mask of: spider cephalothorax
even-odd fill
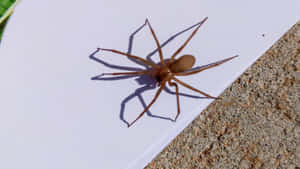
[[[188,43],[196,33],[201,26],[208,18],[207,17],[201,21],[197,27],[179,49],[177,49],[168,61],[164,60],[160,44],[147,18],[145,23],[149,26],[151,32],[156,43],[159,54],[160,60],[159,64],[156,64],[143,58],[122,52],[113,49],[109,49],[99,48],[97,49],[100,50],[107,51],[122,55],[141,62],[151,67],[151,69],[132,72],[107,73],[102,74],[104,75],[149,75],[158,82],[159,89],[157,91],[153,99],[139,116],[132,122],[127,126],[129,127],[136,122],[139,118],[143,116],[144,113],[148,111],[148,110],[156,100],[160,94],[163,89],[167,84],[175,88],[176,92],[177,106],[177,114],[174,120],[175,122],[178,117],[180,113],[179,94],[179,88],[177,83],[183,86],[201,94],[209,98],[215,99],[217,98],[210,95],[191,86],[176,78],[176,76],[185,76],[198,73],[202,71],[222,64],[238,56],[237,55],[209,65],[205,67],[195,68],[197,69],[192,69],[195,62],[195,57],[192,55],[183,55],[176,60],[176,57],[183,49]]]
[[[195,57],[191,55],[184,55],[180,57],[172,62],[169,61],[169,62],[164,65],[160,65],[159,64],[160,68],[154,69],[151,75],[158,83],[160,85],[163,80],[167,78],[170,78],[173,74],[174,73],[183,72],[188,70],[192,68],[195,62]]]

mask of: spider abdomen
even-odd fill
[[[191,55],[184,55],[182,56],[178,59],[173,62],[169,67],[170,71],[174,73],[183,72],[192,68],[195,62],[195,57]]]

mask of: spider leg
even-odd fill
[[[160,44],[154,31],[152,27],[151,26],[150,21],[149,23],[148,19],[146,19],[145,23],[147,23],[154,38],[158,49],[160,60],[161,64],[164,65],[165,65],[163,58],[162,50],[161,49]]]
[[[174,86],[176,90],[176,94],[177,104],[177,114],[174,121],[176,121],[180,113],[180,109],[179,96],[179,89],[177,84],[173,82],[172,83],[169,79],[168,83],[170,86]]]
[[[123,66],[122,66],[111,64],[100,59],[95,56],[95,54],[99,52],[100,51],[99,47],[98,49],[91,54],[90,54],[89,58],[94,61],[104,65],[105,66],[110,68],[122,70],[133,71],[138,71],[143,69],[138,68]]]
[[[201,94],[209,98],[215,99],[219,99],[216,97],[210,96],[210,95],[193,87],[185,83],[174,77],[172,77],[173,80],[177,82],[181,85],[192,90]]]
[[[231,57],[215,63],[205,67],[201,68],[200,69],[189,72],[184,72],[174,73],[174,75],[178,76],[182,76],[194,74],[198,73],[207,69],[209,69],[220,65],[237,57],[239,56],[237,55],[232,57]]]
[[[194,28],[200,24],[202,23],[200,22],[198,23],[197,23],[179,32],[178,32],[170,37],[170,38],[165,41],[160,45],[161,49],[176,38],[180,35]],[[146,56],[147,60],[154,62],[151,57],[157,52],[158,52],[158,48],[154,50]],[[144,25],[146,25],[145,23]]]
[[[188,38],[180,48],[172,55],[170,60],[169,63],[170,64],[173,62],[177,54],[179,54],[188,43],[197,32],[198,30],[208,18],[207,16],[206,18],[203,18],[205,19],[201,21],[197,27]]]
[[[163,81],[160,87],[156,93],[154,98],[153,99],[144,110],[135,120],[128,125],[128,127],[132,126],[136,121],[144,115],[144,113],[148,111],[149,109],[157,99],[164,87],[165,87],[166,81]]]
[[[140,57],[129,54],[116,50],[112,49],[98,48],[99,50],[108,51],[114,53],[115,53],[126,56],[132,59],[135,59],[144,63],[144,64],[152,66],[154,68],[158,68],[159,66],[155,64]]]
[[[147,70],[143,70],[143,71],[129,72],[124,72],[110,73],[104,73],[100,76],[111,75],[141,75],[150,73],[152,71]]]

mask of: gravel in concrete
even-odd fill
[[[145,168],[147,169],[198,169],[202,168],[227,169],[257,169],[261,168],[272,169],[300,169],[300,22],[298,22],[257,61],[221,95],[222,100],[217,100],[212,104],[196,119],[169,145]]]

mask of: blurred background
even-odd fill
[[[12,12],[14,8],[18,2],[18,0],[0,0],[0,44],[1,42],[2,36],[6,25]]]

